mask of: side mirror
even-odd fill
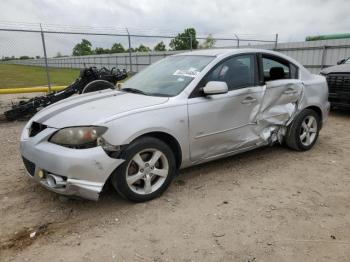
[[[341,59],[343,60],[339,60],[337,63],[337,65],[343,64],[345,61],[345,59]]]
[[[205,86],[203,89],[204,94],[206,95],[210,95],[223,94],[228,92],[228,87],[226,83],[227,82],[217,81],[209,81]]]

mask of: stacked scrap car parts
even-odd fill
[[[59,101],[69,97],[75,94],[79,94],[92,92],[107,89],[109,88],[114,89],[117,82],[126,78],[127,77],[127,73],[125,69],[121,71],[121,70],[113,68],[110,70],[104,67],[98,70],[96,67],[91,67],[80,70],[80,76],[73,83],[66,88],[61,91],[48,94],[49,95],[35,97],[26,101],[20,101],[19,103],[13,104],[11,109],[3,113],[9,121],[22,119],[33,115],[41,109]]]

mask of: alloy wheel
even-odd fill
[[[306,116],[303,121],[301,126],[300,133],[300,139],[301,143],[305,146],[309,146],[315,141],[317,134],[317,121],[314,116]]]
[[[157,149],[145,149],[135,154],[128,164],[126,171],[126,178],[127,184],[132,191],[138,194],[150,194],[154,192],[160,188],[164,183],[169,173],[169,163],[164,153]]]

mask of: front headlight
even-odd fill
[[[82,127],[74,127],[64,128],[60,130],[53,134],[49,141],[56,144],[68,147],[75,148],[87,148],[96,147],[98,144],[98,139],[107,131],[107,127],[97,126],[86,126]]]

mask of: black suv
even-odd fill
[[[337,62],[338,65],[329,67],[322,70],[320,74],[326,77],[328,85],[329,91],[329,100],[332,106],[346,107],[350,108],[350,57],[347,59],[343,59]]]

